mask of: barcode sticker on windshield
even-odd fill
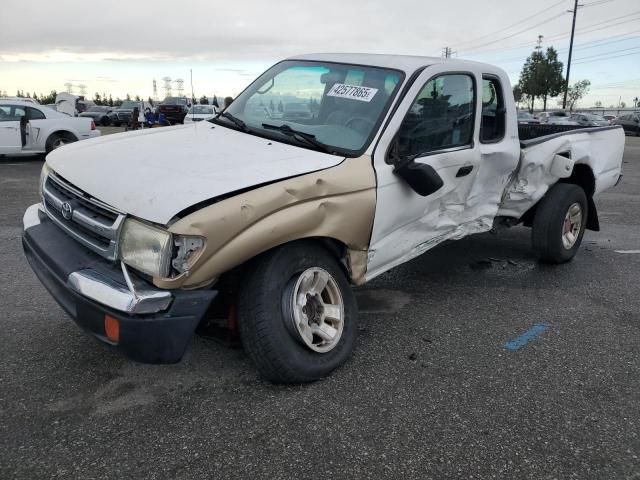
[[[377,93],[378,89],[374,88],[341,84],[338,83],[333,85],[333,86],[327,94],[329,96],[352,99],[366,102],[370,102]]]

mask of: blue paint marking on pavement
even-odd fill
[[[549,328],[549,325],[545,324],[534,324],[531,328],[521,335],[513,340],[509,341],[504,344],[504,348],[513,351],[517,351]]]

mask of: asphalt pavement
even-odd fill
[[[38,200],[37,183],[42,159],[0,159],[0,342],[0,478],[161,479],[213,478],[218,479],[412,478],[419,479],[640,479],[640,138],[627,138],[623,183],[596,199],[603,231],[587,233],[580,253],[569,265],[551,266],[538,264],[530,252],[530,230],[520,227],[448,243],[382,276],[357,291],[361,311],[359,343],[351,360],[327,379],[305,386],[273,386],[261,380],[243,352],[197,336],[180,364],[160,366],[138,364],[81,332],[41,286],[23,256],[20,238],[22,211]]]

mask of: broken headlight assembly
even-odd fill
[[[162,228],[129,218],[124,223],[120,237],[119,250],[120,259],[126,264],[139,271],[155,277],[168,278],[173,277],[172,273],[182,274],[188,272],[204,249],[204,238],[196,236],[188,236],[173,234]]]

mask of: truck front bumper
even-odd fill
[[[126,269],[119,268],[88,250],[67,235],[49,219],[38,204],[29,207],[24,216],[23,248],[30,265],[39,279],[55,299],[76,323],[102,341],[115,346],[135,360],[146,363],[175,363],[181,359],[195,330],[217,293],[215,290],[161,290],[140,279],[127,275]]]

